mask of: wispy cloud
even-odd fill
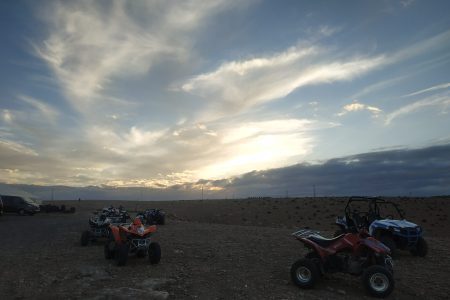
[[[297,46],[269,56],[263,56],[246,60],[226,62],[213,72],[201,74],[192,78],[182,85],[182,90],[202,97],[217,110],[214,117],[219,117],[226,113],[235,113],[252,107],[256,105],[283,98],[302,86],[335,82],[336,81],[349,80],[380,66],[384,61],[384,56],[368,57],[359,57],[343,60],[332,60],[326,59],[325,50],[314,46]]]
[[[36,151],[29,147],[20,143],[13,141],[4,139],[0,139],[0,148],[2,152],[7,151],[13,151],[20,154],[27,155],[38,156],[38,154]]]
[[[444,108],[450,106],[450,97],[449,93],[445,93],[447,94],[434,95],[412,103],[406,105],[390,113],[386,117],[385,124],[388,125],[395,119],[401,116],[412,113],[419,110],[427,107],[436,106],[441,106]]]
[[[43,117],[47,119],[48,121],[53,122],[55,121],[59,114],[59,112],[55,109],[42,101],[29,96],[23,95],[19,95],[18,98],[30,105],[39,112],[42,116]]]
[[[145,74],[156,64],[169,60],[184,61],[189,57],[188,49],[191,41],[187,37],[189,32],[198,27],[203,19],[212,15],[216,12],[236,6],[221,0],[204,2],[195,0],[190,1],[160,3],[116,1],[106,3],[84,1],[78,2],[59,2],[48,10],[49,36],[41,43],[34,44],[36,52],[49,66],[56,76],[72,104],[80,110],[89,110],[92,102],[98,101],[98,97],[108,96],[108,89],[116,79]],[[140,14],[146,18],[139,18]]]
[[[446,83],[438,85],[437,85],[424,89],[408,94],[401,96],[404,97],[408,97],[418,95],[429,92],[438,91],[436,90],[446,89],[450,87],[450,83]]]

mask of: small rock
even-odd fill
[[[346,292],[343,290],[339,290],[341,289],[337,290],[337,293],[341,295],[346,295]]]

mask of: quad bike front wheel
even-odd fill
[[[90,236],[90,232],[88,231],[83,231],[83,234],[82,232],[80,243],[81,241],[81,246],[87,246],[87,245],[89,242]]]
[[[382,298],[386,297],[391,294],[393,290],[395,285],[393,275],[384,267],[378,265],[374,265],[367,268],[364,272],[362,277],[364,286],[369,294],[375,297]]]
[[[319,271],[315,263],[311,259],[306,258],[296,261],[291,267],[290,273],[292,281],[298,286],[302,288],[307,289],[312,288],[318,279],[320,275],[319,276]]]
[[[428,251],[428,246],[426,241],[423,237],[419,237],[415,248],[411,249],[410,252],[415,256],[425,257],[427,255]]]
[[[108,240],[104,246],[104,251],[105,259],[110,259],[114,258],[115,250],[115,241],[112,239],[108,239]]]
[[[161,258],[161,249],[159,244],[155,242],[151,242],[148,249],[148,254],[149,260],[151,264],[158,264]]]
[[[128,244],[122,244],[120,245],[116,245],[115,247],[115,251],[114,255],[116,262],[117,265],[120,266],[124,266],[126,263],[128,258],[129,246]]]

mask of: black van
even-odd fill
[[[4,212],[15,212],[21,215],[26,215],[24,214],[33,215],[40,211],[39,205],[36,204],[36,203],[29,199],[22,197],[18,196],[2,195],[0,197],[3,203],[3,208]]]

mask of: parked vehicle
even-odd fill
[[[51,204],[43,204],[39,205],[41,212],[50,213],[56,212],[67,213],[75,213],[76,209],[75,207],[70,207],[70,209],[66,209],[66,206],[64,205],[59,206]]]
[[[123,208],[117,209],[111,206],[112,207],[104,208],[100,213],[95,211],[93,216],[89,219],[89,229],[82,232],[81,239],[80,241],[82,246],[86,246],[89,242],[94,241],[101,238],[109,238],[111,233],[110,228],[110,224],[119,224],[127,222],[130,217],[127,212]]]
[[[20,215],[33,215],[40,211],[39,205],[34,201],[28,198],[19,196],[5,195],[0,195],[1,199],[3,203],[3,212],[12,212],[17,213]]]
[[[165,212],[161,209],[148,209],[143,212],[138,212],[137,216],[135,217],[139,217],[144,224],[149,225],[153,225],[155,224],[160,225],[164,225],[165,223]]]
[[[344,210],[344,216],[336,218],[336,224],[340,229],[336,231],[335,236],[348,232],[355,232],[357,229],[355,225],[357,223],[367,230],[374,237],[390,248],[392,257],[396,254],[397,249],[404,250],[408,250],[414,255],[423,257],[427,255],[428,251],[427,243],[423,236],[423,231],[422,227],[405,219],[405,214],[396,203],[376,197],[350,197]]]
[[[148,259],[151,264],[155,264],[159,263],[161,256],[161,250],[160,245],[156,242],[152,241],[152,236],[157,230],[156,225],[149,226],[148,228],[145,228],[140,218],[135,218],[132,224],[126,225],[110,225],[112,235],[110,237],[108,243],[105,244],[104,250],[105,258],[108,259],[115,259],[117,265],[122,266],[126,264],[129,254],[134,254],[139,257],[143,257],[148,256]]]
[[[386,297],[394,290],[393,263],[389,253],[389,249],[383,244],[369,235],[366,230],[361,230],[357,233],[346,233],[332,239],[328,239],[320,235],[319,232],[307,229],[303,229],[293,233],[293,236],[311,250],[305,257],[295,262],[291,267],[290,273],[292,281],[298,286],[305,289],[312,288],[324,273],[341,272],[357,276],[362,276],[364,286],[371,295],[377,297]]]

